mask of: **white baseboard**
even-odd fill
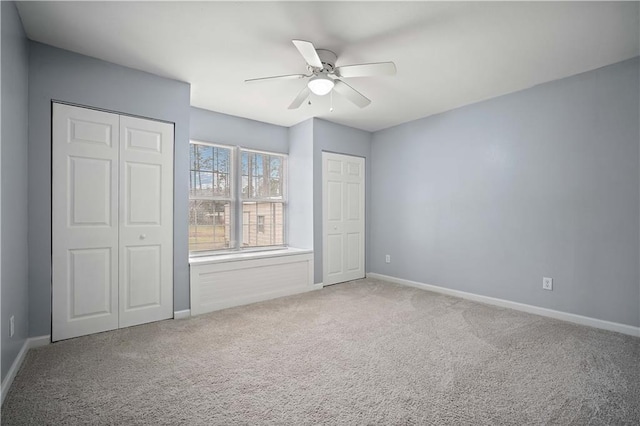
[[[565,312],[540,307],[502,299],[485,296],[428,284],[418,282],[375,273],[368,273],[367,277],[373,278],[422,289],[478,302],[512,309],[543,316],[597,328],[621,333],[633,336],[640,337],[640,327],[617,323]]]
[[[27,338],[24,342],[22,347],[11,366],[6,376],[4,381],[2,381],[0,392],[0,406],[4,401],[6,396],[22,364],[29,349],[30,349],[47,345],[51,342],[51,338],[50,334],[45,336],[40,336],[31,338]]]
[[[29,338],[26,340],[30,343],[29,344],[28,348],[31,349],[43,346],[45,346],[51,343],[51,336],[49,335],[43,335],[45,336],[41,336]]]
[[[174,314],[174,319],[176,320],[189,318],[191,316],[191,312],[190,309],[186,309],[186,310],[175,311]]]
[[[317,284],[313,284],[313,290],[321,290],[324,286],[324,284],[322,283],[315,283]]]

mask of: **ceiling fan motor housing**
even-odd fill
[[[335,63],[337,59],[337,55],[333,52],[325,49],[315,49],[323,65],[323,69],[318,72],[320,72],[328,74],[333,72],[335,68]]]

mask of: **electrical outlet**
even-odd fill
[[[10,337],[13,337],[14,335],[14,318],[13,314],[10,318],[9,323],[10,321]]]
[[[391,256],[387,254],[385,257],[385,263],[391,263]]]
[[[543,277],[543,289],[548,290],[553,290],[553,279],[548,277]]]

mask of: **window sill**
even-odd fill
[[[195,257],[189,258],[189,265],[195,265],[212,264],[255,259],[259,259],[306,254],[312,254],[314,250],[289,247],[280,249],[248,252],[233,253],[227,254],[214,255]]]

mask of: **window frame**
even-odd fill
[[[191,197],[191,182],[189,186],[189,204],[194,199],[229,202],[230,208],[229,218],[230,242],[228,248],[209,250],[201,250],[193,251],[189,246],[189,257],[194,258],[208,256],[227,255],[235,253],[266,251],[286,249],[288,244],[288,154],[247,148],[238,145],[234,146],[194,139],[190,139],[189,144],[191,156],[191,146],[195,144],[230,150],[230,198],[217,196],[209,197]],[[266,198],[244,198],[242,192],[242,156],[243,152],[255,153],[280,157],[282,161],[282,199]],[[251,246],[243,247],[244,213],[243,207],[245,202],[282,204],[282,244],[261,246]],[[189,173],[192,174],[192,166],[190,157]]]

